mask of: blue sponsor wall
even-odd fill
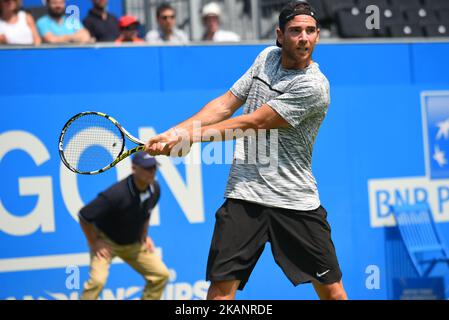
[[[79,111],[96,110],[112,114],[134,135],[146,138],[155,132],[161,132],[191,115],[211,99],[226,91],[251,64],[264,45],[221,46],[76,48],[0,50],[0,177],[0,299],[76,299],[88,274],[86,241],[74,217],[79,206],[78,195],[85,204],[100,191],[127,174],[128,163],[101,175],[74,177],[60,164],[57,147],[59,132],[67,119]],[[392,236],[395,228],[387,225],[389,217],[382,209],[388,203],[417,201],[410,196],[419,180],[426,185],[423,190],[436,205],[437,226],[449,244],[449,196],[442,192],[434,199],[433,181],[425,163],[433,160],[426,148],[421,102],[423,92],[437,93],[447,98],[449,87],[449,43],[398,44],[324,44],[317,47],[314,57],[331,82],[331,105],[316,142],[314,153],[314,169],[323,205],[327,208],[333,236],[344,277],[344,285],[351,299],[391,299],[395,281],[402,276],[415,277],[411,268],[399,268],[409,262],[403,248],[392,252],[389,248],[397,244],[398,237]],[[149,231],[172,275],[163,297],[167,299],[204,299],[208,284],[204,280],[209,244],[212,235],[215,212],[222,202],[229,165],[217,163],[200,165],[171,162],[165,158],[158,176],[162,189],[162,199]],[[293,287],[273,260],[268,244],[244,292],[238,292],[239,299],[316,299],[311,284]],[[140,297],[143,281],[128,265],[113,263],[102,299],[131,299]],[[438,267],[431,277],[447,277],[449,268]],[[370,190],[370,180],[380,181],[378,189]],[[440,178],[436,183],[449,189],[449,181]],[[399,185],[397,179],[414,181]],[[208,144],[194,154],[204,153]],[[394,270],[410,270],[402,274]]]

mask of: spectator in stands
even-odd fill
[[[138,31],[140,24],[136,17],[128,15],[120,18],[119,23],[120,28],[121,32],[120,36],[116,39],[116,43],[131,42],[136,43],[140,43],[144,42],[144,40],[138,37]]]
[[[21,0],[0,0],[0,44],[37,45],[41,44],[41,40],[37,31],[33,17],[29,14],[21,10],[22,2]]]
[[[89,12],[87,16],[83,21],[85,28],[90,32],[91,36],[95,38],[97,42],[111,42],[116,40],[120,35],[119,23],[117,18],[113,15],[107,12],[106,8],[109,0],[93,0],[93,8]]]
[[[223,42],[236,42],[240,41],[240,36],[235,33],[230,31],[220,30],[220,24],[221,10],[219,5],[215,2],[210,2],[203,7],[202,11],[202,15],[203,23],[205,27],[205,32],[203,36],[202,40],[206,41]]]
[[[158,6],[156,14],[158,25],[158,29],[149,31],[146,36],[146,41],[153,43],[173,43],[182,44],[188,42],[188,38],[186,34],[182,31],[176,28],[176,11],[169,3],[165,3]]]
[[[48,15],[42,16],[37,22],[37,27],[40,34],[44,41],[50,43],[88,43],[93,41],[88,31],[83,26],[79,19],[74,15],[67,17],[65,15],[65,0],[47,0],[46,2],[48,11]]]

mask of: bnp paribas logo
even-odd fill
[[[423,133],[425,176],[417,177],[404,177],[383,179],[379,177],[368,181],[371,227],[395,226],[395,221],[389,209],[390,205],[429,203],[436,222],[449,221],[449,91],[433,91],[431,92],[421,92],[422,125]]]
[[[423,96],[425,109],[423,115],[427,120],[427,150],[428,154],[427,161],[427,170],[430,174],[430,179],[440,179],[449,178],[449,97],[437,95],[428,95],[424,97]]]

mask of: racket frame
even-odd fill
[[[125,129],[112,117],[104,113],[95,111],[85,111],[75,115],[67,121],[62,130],[59,138],[59,142],[58,147],[61,160],[66,167],[70,170],[75,173],[87,175],[94,175],[105,171],[112,168],[124,159],[137,152],[145,150],[144,142],[138,139],[133,136]],[[92,114],[100,116],[105,118],[112,122],[119,130],[123,141],[122,148],[116,159],[106,166],[100,169],[93,171],[81,171],[75,168],[69,164],[65,157],[63,147],[63,143],[66,131],[73,122],[83,116],[92,115]],[[125,144],[125,137],[139,146],[126,151],[124,150]]]

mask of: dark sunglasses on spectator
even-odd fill
[[[166,20],[171,19],[175,19],[175,15],[168,15],[166,16],[161,16],[161,19]]]

